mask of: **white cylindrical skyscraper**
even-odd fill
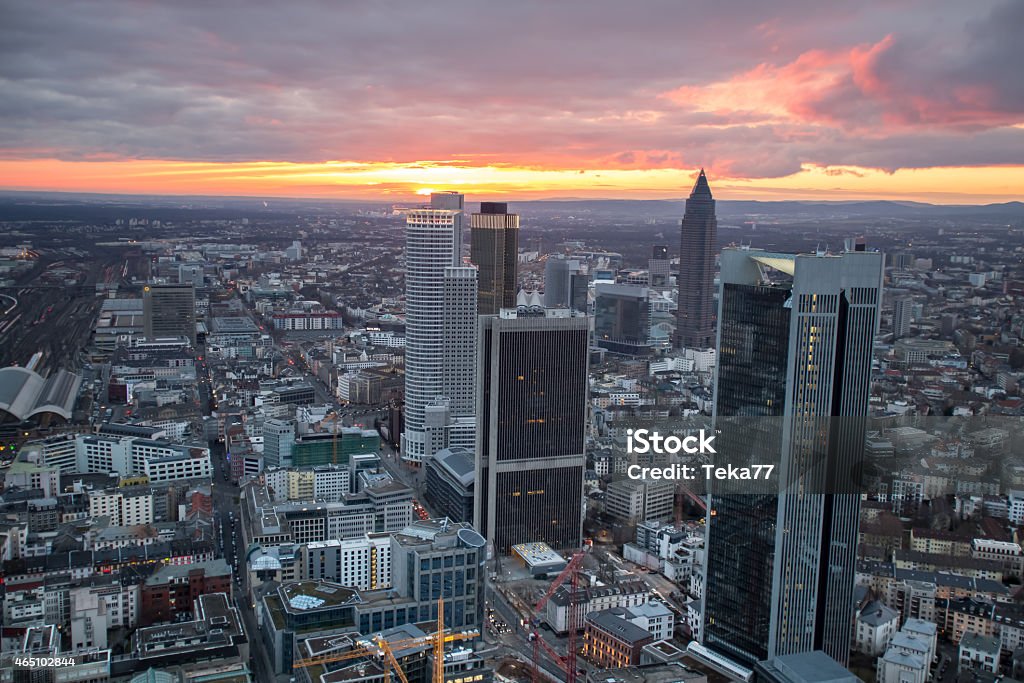
[[[446,193],[431,196],[431,208],[410,211],[406,219],[406,335],[405,426],[401,446],[402,458],[412,462],[419,462],[446,445],[446,440],[428,436],[427,406],[438,404],[439,399],[455,398],[460,405],[471,401],[446,396],[446,388],[452,387],[452,357],[445,352],[453,343],[453,335],[464,335],[467,324],[453,324],[462,317],[475,318],[476,298],[476,279],[461,266],[461,239],[464,197],[460,194]],[[463,296],[466,302],[452,302],[452,296]]]

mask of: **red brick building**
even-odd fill
[[[231,594],[231,571],[224,559],[216,559],[210,561],[178,566],[164,565],[145,581],[141,591],[140,626],[146,626],[162,622],[175,621],[181,615],[191,615],[194,602],[200,595],[218,593]]]
[[[654,641],[653,636],[646,630],[620,617],[615,609],[609,609],[588,613],[585,622],[584,643],[584,654],[588,661],[602,668],[620,668],[639,664],[641,651],[644,646]]]

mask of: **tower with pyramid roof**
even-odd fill
[[[684,217],[681,222],[680,268],[678,282],[676,346],[680,348],[709,348],[715,345],[714,288],[715,254],[717,249],[717,223],[714,200],[703,167],[686,202]]]

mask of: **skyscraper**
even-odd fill
[[[600,283],[595,285],[595,303],[594,320],[595,342],[600,347],[616,353],[631,355],[643,355],[652,352],[651,337],[651,323],[649,291],[646,287],[626,284]]]
[[[668,247],[663,245],[655,245],[652,250],[652,255],[649,260],[648,269],[649,277],[648,281],[651,288],[666,288],[670,280],[670,261],[668,251]]]
[[[910,332],[910,328],[913,317],[912,309],[913,307],[913,299],[909,297],[902,297],[894,300],[893,331],[894,339],[899,339],[908,336]]]
[[[715,343],[715,329],[713,311],[715,256],[717,245],[717,224],[715,205],[704,170],[702,168],[686,203],[685,212],[681,224],[680,270],[677,281],[678,287],[676,345],[681,348],[709,348]]]
[[[869,394],[872,342],[877,329],[883,264],[881,254],[860,251],[831,255],[788,255],[749,249],[724,249],[722,257],[715,409],[718,453],[723,462],[746,459],[777,463],[782,491],[777,494],[711,493],[708,524],[704,619],[704,645],[745,666],[774,657],[820,649],[842,663],[848,657],[860,499],[845,479],[862,462]]]
[[[463,377],[458,373],[473,371],[461,358],[449,353],[452,345],[475,345],[475,335],[465,333],[475,316],[476,296],[476,270],[461,266],[462,194],[446,193],[431,195],[431,208],[411,210],[406,216],[406,359],[405,426],[401,444],[402,458],[412,462],[420,462],[448,444],[447,437],[452,417],[459,416],[452,409],[452,397],[445,394],[455,385],[472,386],[471,375]],[[459,395],[453,398],[460,407],[467,404],[466,397]]]
[[[506,308],[496,316],[480,316],[477,412],[481,422],[477,438],[477,466],[475,511],[476,527],[492,542],[496,553],[507,553],[512,545],[541,540],[556,548],[577,548],[582,538],[585,418],[587,409],[588,317],[565,309],[546,309],[535,315]]]
[[[475,267],[462,266],[445,268],[444,307],[444,354],[442,372],[442,399],[447,407],[443,427],[443,435],[432,435],[428,441],[433,444],[429,456],[444,448],[460,446],[472,449],[475,445],[475,395],[474,374],[476,358],[478,286],[478,271]]]
[[[518,214],[508,214],[506,203],[482,202],[480,213],[471,214],[471,262],[479,268],[478,299],[478,311],[480,315],[496,315],[500,309],[514,307],[517,288],[517,277],[519,218]]]
[[[545,264],[544,289],[544,305],[548,308],[566,308],[586,313],[588,309],[587,293],[589,286],[589,275],[584,270],[579,260],[566,258],[562,255],[550,255]]]
[[[195,291],[193,284],[153,284],[144,286],[143,293],[144,333],[147,338],[187,337],[194,346],[196,340]]]

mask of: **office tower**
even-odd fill
[[[860,498],[848,477],[862,464],[870,382],[872,341],[877,329],[883,265],[881,253],[847,252],[837,255],[787,255],[748,249],[725,249],[722,256],[715,410],[719,461],[777,463],[782,493],[740,495],[733,489],[720,495],[711,489],[708,522],[703,644],[748,668],[760,660],[821,649],[840,662],[846,662],[849,646]]]
[[[427,420],[427,432],[428,456],[450,446],[460,446],[470,448],[475,446],[475,411],[474,376],[476,350],[478,287],[478,272],[475,267],[446,267],[444,279],[444,335],[441,396],[428,409],[428,414],[434,413],[438,418]]]
[[[475,318],[476,296],[476,272],[460,263],[463,195],[452,193],[431,195],[431,208],[409,211],[406,220],[406,381],[404,418],[405,426],[401,444],[402,458],[417,463],[446,446],[453,417],[466,418],[464,407],[473,407],[472,397],[464,394],[471,389],[472,366],[467,365],[465,357],[450,353],[453,347],[461,348],[471,358],[476,354],[472,323]],[[460,391],[453,397],[445,393],[461,382]],[[452,409],[453,399],[459,407]]]
[[[192,284],[154,284],[143,287],[144,334],[149,339],[172,337],[187,337],[194,346],[196,339],[195,291]]]
[[[519,215],[507,213],[507,203],[482,202],[480,213],[471,214],[471,262],[479,268],[478,297],[478,314],[483,315],[497,314],[500,309],[514,307],[517,288],[517,274],[519,223]]]
[[[631,355],[642,355],[651,352],[651,323],[649,293],[647,288],[634,285],[600,283],[595,285],[595,340],[598,346],[613,352]]]
[[[464,195],[454,191],[434,193],[430,195],[430,208],[437,210],[446,210],[454,212],[454,218],[453,222],[455,245],[454,261],[452,265],[461,265],[461,251],[463,243],[464,215]]]
[[[690,196],[686,201],[685,212],[681,225],[680,273],[677,279],[678,287],[676,345],[681,348],[707,348],[713,346],[715,339],[715,329],[713,311],[715,256],[717,245],[717,224],[714,201],[703,169],[701,169]]]
[[[548,257],[545,266],[544,306],[548,308],[565,308],[585,313],[588,305],[587,298],[587,293],[589,286],[589,276],[584,270],[579,260],[569,259],[562,255],[553,255]]]
[[[537,314],[505,308],[498,316],[480,316],[477,411],[480,421],[477,445],[475,520],[497,553],[507,554],[512,545],[541,540],[556,548],[579,548],[582,536],[585,419],[588,396],[588,317],[565,309],[541,309]]]
[[[893,330],[894,340],[908,336],[910,332],[910,328],[913,317],[913,300],[909,297],[902,297],[894,300]]]
[[[289,467],[292,463],[292,452],[296,438],[296,423],[292,420],[269,418],[263,422],[262,432],[264,440],[264,464],[266,468],[277,467]]]
[[[665,288],[669,285],[670,279],[670,261],[668,251],[668,247],[664,245],[655,245],[652,250],[652,255],[649,261],[648,267],[649,277],[649,285],[653,288]]]
[[[914,264],[914,258],[913,254],[905,252],[896,252],[889,255],[890,264],[894,269],[899,271],[912,269]]]

